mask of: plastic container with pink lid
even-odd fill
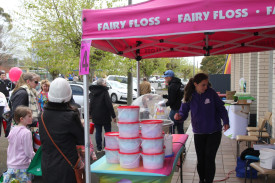
[[[135,122],[139,121],[139,113],[140,107],[138,106],[120,106],[117,108],[118,112],[118,121],[123,122]]]
[[[138,122],[118,122],[119,134],[120,137],[139,137],[139,133],[140,123]]]
[[[141,124],[141,129],[142,137],[147,138],[151,138],[162,137],[163,135],[162,127],[163,125],[163,121],[161,120],[143,120],[142,122],[141,120],[140,126]]]
[[[120,137],[119,135],[118,139],[120,152],[125,153],[135,153],[140,151],[140,147],[141,141],[140,137],[128,137],[130,138],[124,137]]]
[[[112,164],[119,164],[119,149],[110,149],[105,147],[106,162]]]
[[[105,140],[105,147],[111,149],[119,149],[118,139],[119,133],[120,132],[108,132],[104,134]]]
[[[162,137],[150,138],[146,138],[142,137],[141,139],[142,143],[141,142],[142,152],[147,153],[158,153],[163,152],[164,140],[164,138]]]
[[[164,152],[156,153],[146,153],[142,152],[143,166],[146,169],[158,169],[163,168],[164,162],[165,157]]]
[[[120,165],[123,168],[129,169],[134,168],[138,168],[140,164],[140,152],[132,153],[124,153],[119,151]]]

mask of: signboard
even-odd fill
[[[85,75],[89,74],[89,58],[90,52],[91,40],[85,40],[81,42],[81,50],[80,54],[79,69],[79,75]]]

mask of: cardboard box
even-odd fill
[[[234,100],[234,96],[236,92],[237,91],[226,91],[226,100]]]
[[[251,104],[252,102],[252,100],[239,100],[238,99],[237,104]]]

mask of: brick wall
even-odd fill
[[[254,53],[249,53],[250,57],[249,72],[250,74],[248,82],[247,82],[249,86],[249,91],[254,98],[257,99],[257,93],[258,69],[258,52],[252,52]],[[250,113],[253,114],[257,114],[257,102],[255,101],[251,104],[250,109]]]
[[[268,85],[269,79],[269,73],[268,75],[269,67],[269,51],[265,51],[267,52],[259,52],[258,59],[258,69],[257,84],[258,88],[257,93],[257,100],[256,98],[257,106],[257,118],[259,121],[259,118],[264,116],[264,112],[268,111],[268,97],[269,83]]]

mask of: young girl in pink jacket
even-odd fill
[[[8,171],[3,174],[4,180],[3,178],[3,183],[8,183],[12,179],[17,179],[21,183],[31,183],[32,177],[31,173],[27,173],[27,169],[31,161],[35,154],[33,150],[32,137],[31,131],[25,126],[32,124],[32,112],[29,107],[22,106],[18,106],[14,113],[14,119],[17,125],[12,128],[10,132],[8,137],[9,145],[7,151],[7,165]]]

